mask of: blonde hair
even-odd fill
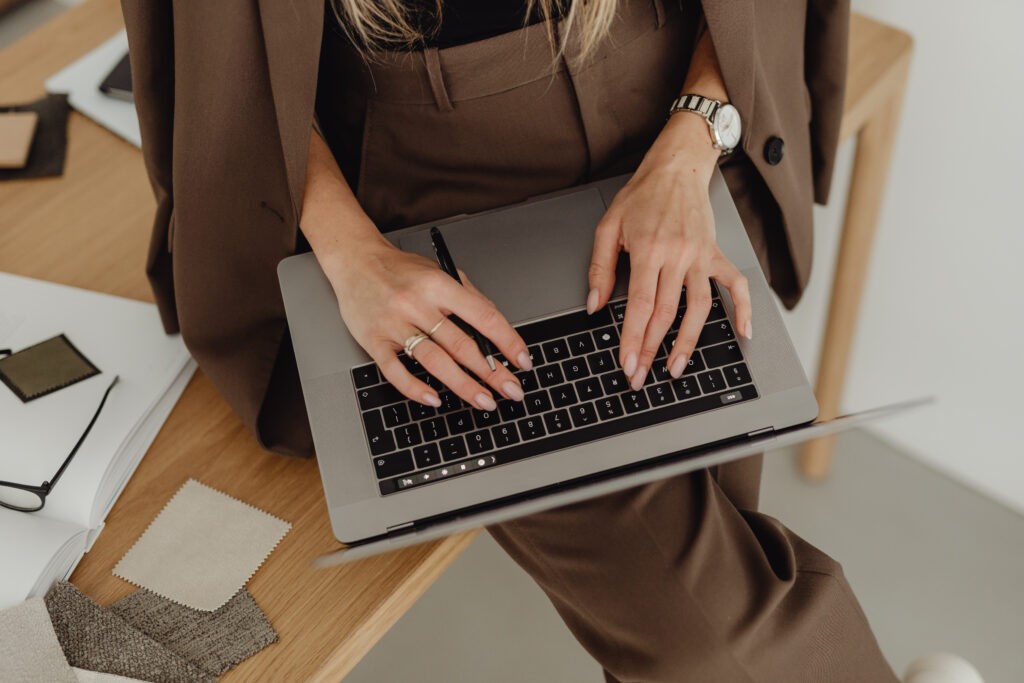
[[[370,51],[390,45],[398,45],[413,48],[423,43],[424,37],[413,24],[409,7],[401,0],[331,0],[333,11],[346,33],[361,50]],[[618,0],[526,0],[525,17],[530,17],[538,6],[545,21],[555,16],[562,16],[563,20],[554,57],[558,60],[564,53],[570,32],[579,32],[579,52],[573,57],[582,62],[590,56],[608,32],[616,12]],[[433,30],[439,29],[442,13],[442,0],[436,0],[436,25]],[[555,38],[548,22],[548,38],[555,48]]]

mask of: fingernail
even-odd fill
[[[477,405],[481,410],[492,411],[496,409],[497,405],[492,397],[484,393],[480,393],[475,396],[475,401]]]
[[[596,288],[591,288],[588,294],[586,305],[588,314],[592,314],[597,310],[599,293]]]
[[[520,385],[512,381],[506,381],[503,385],[503,389],[506,396],[516,401],[522,401],[524,398],[524,394]]]
[[[635,352],[629,352],[626,357],[623,366],[623,371],[628,377],[632,377],[636,369],[637,361],[637,356]]]
[[[631,382],[631,388],[635,391],[639,391],[645,381],[647,374],[647,369],[642,365],[632,377]]]
[[[686,368],[687,360],[686,355],[681,355],[675,360],[670,369],[670,373],[674,379],[680,378]]]
[[[752,321],[747,321],[746,326],[746,333],[745,335],[748,340],[753,338],[752,337]]]
[[[425,403],[436,408],[442,405],[440,398],[436,395],[428,392],[423,395],[423,399]]]
[[[532,363],[528,352],[524,351],[517,356],[517,363],[521,370],[528,370],[532,369]]]

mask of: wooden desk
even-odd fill
[[[840,136],[841,142],[856,136],[857,146],[833,282],[818,371],[816,390],[822,420],[837,416],[844,385],[876,226],[888,176],[889,166],[909,71],[913,41],[909,35],[890,26],[859,15],[853,15],[851,25],[847,91]],[[798,456],[800,471],[811,480],[826,476],[830,466],[834,437],[826,437],[805,444]]]
[[[110,570],[187,478],[196,479],[291,522],[293,528],[248,585],[280,635],[279,641],[223,676],[224,681],[340,681],[470,542],[473,533],[333,569],[313,570],[309,564],[315,556],[334,547],[316,463],[264,453],[203,375],[197,374],[109,516],[105,530],[72,577],[74,583],[104,606],[134,591],[135,587],[113,576]],[[0,183],[0,270],[146,301],[152,300],[143,270],[154,204],[139,151],[75,112],[69,121],[69,147],[65,175],[60,178]],[[105,40],[122,27],[118,0],[88,0],[0,53],[0,92],[6,102],[26,101],[42,95],[44,79]]]

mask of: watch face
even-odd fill
[[[739,143],[741,135],[741,124],[738,110],[731,105],[725,104],[716,111],[715,116],[714,126],[721,144],[726,149],[734,149]]]

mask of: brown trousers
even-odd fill
[[[539,584],[576,637],[604,668],[608,681],[789,682],[877,682],[895,680],[837,563],[771,518],[757,512],[761,455],[735,463],[673,478],[491,527],[490,534]],[[325,33],[317,106],[320,127],[364,208],[383,230],[488,208],[634,168],[663,123],[669,103],[680,91],[700,18],[699,11],[643,0],[625,3],[599,55],[582,67],[572,65],[573,43],[552,74],[553,57],[543,24],[451,49],[379,54],[367,67],[333,30]],[[758,217],[774,207],[755,171],[738,156],[722,166],[764,269],[770,244]]]

